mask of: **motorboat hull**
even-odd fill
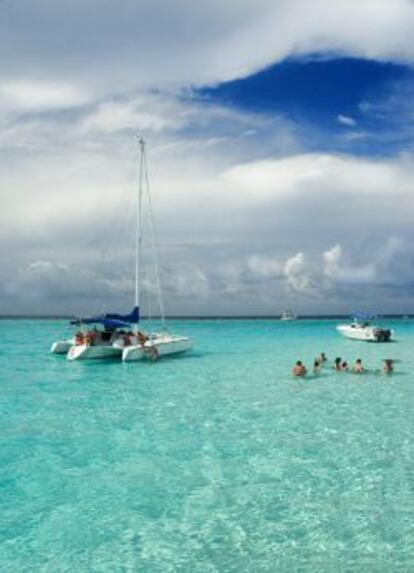
[[[72,345],[69,350],[67,354],[67,359],[72,361],[74,360],[97,359],[113,358],[117,357],[121,357],[122,353],[121,349],[115,347],[111,344],[103,345],[105,344],[97,345],[92,345],[82,344],[80,345]]]
[[[122,352],[122,358],[123,362],[136,361],[144,359],[156,360],[163,356],[178,354],[190,350],[193,346],[193,340],[187,337],[181,336],[168,335],[166,336],[162,336],[149,340],[143,345],[133,345],[124,348]]]
[[[380,328],[375,326],[366,326],[355,324],[351,324],[349,325],[341,325],[337,326],[337,331],[345,337],[354,340],[373,342],[388,342],[392,341],[393,334],[392,330]]]

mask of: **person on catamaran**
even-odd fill
[[[145,342],[148,340],[148,336],[139,331],[137,333],[137,338],[140,345],[144,346]]]
[[[353,372],[356,373],[360,374],[364,372],[364,368],[362,364],[362,360],[360,358],[356,360],[354,365],[352,369]]]
[[[305,376],[307,372],[306,368],[302,363],[301,361],[297,361],[295,365],[292,370],[293,375],[297,377],[303,377]]]

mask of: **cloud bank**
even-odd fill
[[[327,0],[200,2],[149,3],[73,2],[64,8],[49,0],[0,3],[0,187],[3,206],[0,213],[0,252],[3,263],[0,279],[1,312],[83,312],[112,306],[128,308],[132,299],[131,244],[136,183],[136,133],[145,135],[149,143],[150,170],[161,241],[161,270],[170,314],[276,314],[289,306],[300,312],[348,311],[365,304],[403,313],[413,298],[413,163],[409,145],[406,153],[361,155],[351,149],[353,143],[374,137],[378,115],[399,118],[401,90],[360,102],[360,110],[371,122],[365,127],[347,110],[332,118],[348,146],[344,152],[323,140],[318,130],[276,113],[249,112],[198,97],[196,88],[244,77],[288,57],[316,58],[344,55],[412,64],[414,59],[414,4],[407,0],[372,0],[335,4]],[[404,109],[405,126],[410,125],[408,104]]]

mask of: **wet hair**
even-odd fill
[[[297,366],[302,366],[302,363],[299,359],[296,363]]]
[[[314,359],[314,367],[316,367],[320,365],[320,360],[316,359]]]
[[[362,363],[362,361],[359,357],[356,361],[357,364],[358,362],[358,364]]]
[[[342,357],[338,357],[334,359],[336,360],[334,361],[336,364],[340,363],[342,359],[340,358]]]
[[[347,367],[347,365],[348,365],[346,361],[342,362],[341,366],[343,367]]]

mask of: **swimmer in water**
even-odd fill
[[[320,373],[322,364],[318,358],[317,358],[314,360],[313,369],[314,374],[316,374]]]
[[[324,352],[321,352],[316,359],[318,360],[321,366],[327,361],[327,358]]]
[[[303,377],[305,376],[307,372],[306,368],[302,363],[301,361],[297,361],[295,365],[292,370],[293,375],[297,377]]]
[[[336,371],[340,371],[341,369],[341,365],[342,361],[341,357],[337,357],[334,362],[334,366],[333,367]]]
[[[349,371],[348,363],[345,361],[343,361],[340,366],[340,370],[343,371]]]
[[[394,370],[393,365],[393,360],[391,359],[384,359],[384,363],[383,372],[388,375],[388,374],[392,374]]]
[[[353,372],[356,373],[360,374],[364,372],[364,368],[362,364],[362,360],[360,358],[356,360],[354,365],[352,369]]]

